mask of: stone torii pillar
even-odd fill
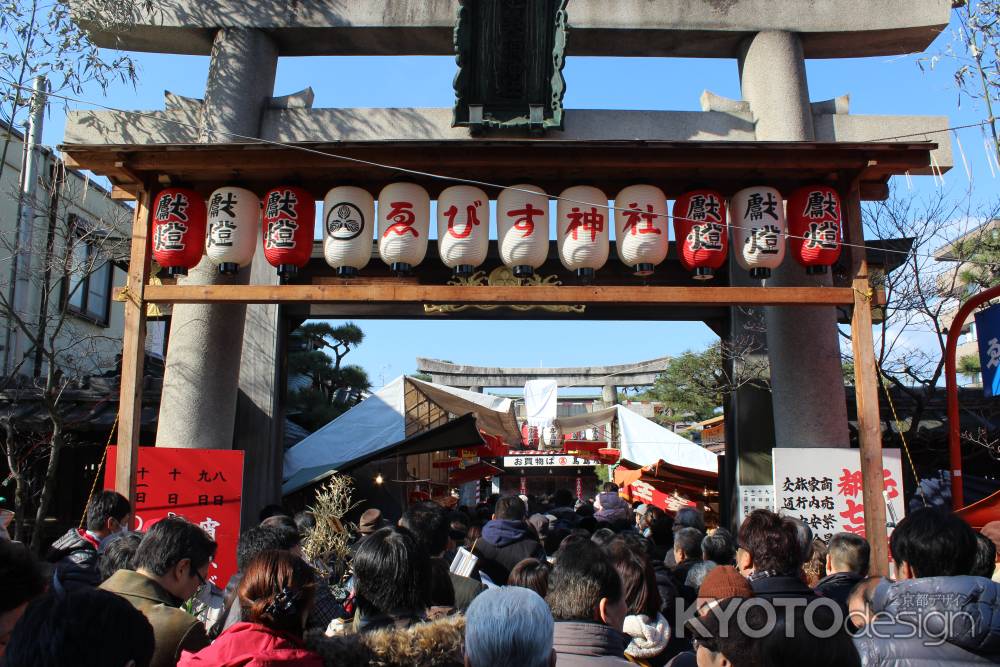
[[[217,305],[174,305],[157,434],[156,446],[229,449],[233,447],[238,394],[259,400],[259,392],[238,392],[244,345],[244,321],[252,328],[268,321],[270,359],[273,364],[274,307],[233,304]],[[279,51],[265,31],[251,28],[219,28],[215,33],[208,79],[202,110],[201,141],[218,143],[243,141],[226,133],[258,137],[264,112],[272,95]],[[215,266],[205,258],[182,282],[188,284],[248,283],[251,270],[245,269],[232,279],[220,276]],[[245,480],[252,480],[256,459],[248,455],[245,462]],[[263,257],[259,251],[253,262],[253,272],[260,272]],[[255,492],[243,502],[246,511],[252,503]],[[251,334],[246,342],[261,343]],[[245,488],[253,489],[255,485],[245,483]]]
[[[849,438],[845,394],[835,309],[827,307],[767,307],[765,311],[771,377],[776,445],[780,447],[849,447]],[[742,96],[749,104],[754,121],[757,139],[763,141],[813,141],[815,137],[802,46],[798,34],[784,31],[763,31],[750,38],[742,45],[739,61]],[[830,273],[810,277],[795,261],[785,261],[767,282],[767,286],[831,285]]]

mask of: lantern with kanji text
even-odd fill
[[[166,188],[159,193],[153,203],[152,245],[153,257],[159,265],[165,268],[168,276],[186,275],[189,269],[194,268],[200,261],[205,250],[207,214],[204,200],[195,191],[185,188]]]
[[[549,241],[549,211],[548,198],[541,188],[531,185],[519,184],[503,190],[497,198],[497,220],[499,253],[504,264],[511,269],[514,276],[518,278],[528,278],[546,261]]]
[[[728,251],[728,233],[726,227],[727,210],[725,200],[719,192],[707,189],[700,189],[684,193],[675,200],[673,207],[673,224],[679,259],[686,270],[691,271],[695,280],[708,280],[713,278],[716,270],[722,267],[726,260]]]
[[[557,204],[557,244],[560,260],[565,268],[575,272],[584,283],[592,280],[596,271],[606,263],[609,251],[608,212],[608,198],[599,188],[591,186],[573,186],[563,191]]]
[[[794,191],[788,201],[787,208],[789,235],[789,244],[791,253],[798,262],[806,267],[807,274],[822,274],[839,259],[842,243],[842,211],[840,197],[835,189],[824,185],[801,187]]]
[[[282,186],[268,191],[263,198],[263,241],[265,257],[269,263],[277,268],[277,272],[283,282],[295,276],[300,268],[304,267],[309,261],[312,250],[313,232],[315,224],[315,201],[310,193],[300,187],[290,186]]]
[[[485,192],[475,186],[460,185],[447,188],[439,194],[437,205],[438,250],[443,263],[454,271],[455,277],[469,277],[486,258],[488,247],[490,222],[489,199]]]
[[[787,230],[783,200],[780,193],[774,188],[763,186],[742,189],[732,197],[729,211],[735,257],[738,264],[749,272],[751,277],[757,279],[769,278],[772,270],[779,267],[785,256]]]
[[[217,265],[220,274],[229,275],[237,273],[239,269],[250,264],[256,251],[259,234],[261,203],[256,194],[244,188],[234,187],[224,187],[216,190],[211,194],[208,201],[207,234],[205,246],[205,255]]]
[[[359,270],[366,266],[371,256],[375,210],[374,199],[368,191],[354,186],[341,186],[330,189],[323,201],[324,255],[326,262],[335,269],[339,277],[352,277],[357,275]]]
[[[422,262],[426,254],[429,233],[430,205],[429,193],[422,187],[412,183],[399,182],[387,185],[378,194],[378,247],[381,258],[396,275],[407,275],[413,268]]]
[[[613,213],[615,222],[617,251],[620,260],[632,269],[633,273],[640,276],[651,275],[655,266],[661,263],[666,258],[668,247],[668,219],[665,193],[660,188],[650,185],[632,185],[621,190],[616,197]]]

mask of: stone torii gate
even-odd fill
[[[477,391],[485,387],[508,388],[523,388],[526,382],[533,379],[546,379],[555,380],[559,386],[602,386],[602,401],[607,407],[617,403],[617,386],[649,386],[655,383],[657,375],[667,370],[671,358],[665,357],[629,364],[580,367],[545,368],[503,368],[461,365],[441,360],[417,357],[417,372],[430,374],[434,383]]]
[[[937,141],[930,163],[943,172],[952,164],[945,117],[849,115],[846,98],[814,103],[810,102],[804,59],[896,55],[923,51],[949,21],[949,0],[832,0],[808,5],[757,0],[573,0],[569,7],[568,55],[703,57],[737,60],[743,100],[731,101],[704,93],[701,112],[668,112],[567,110],[564,130],[533,141],[608,142],[630,140],[686,142],[867,142],[889,137]],[[278,57],[306,55],[450,55],[457,3],[450,0],[385,0],[271,2],[238,0],[174,0],[121,32],[90,31],[98,46],[128,50],[211,55],[211,66],[203,100],[167,96],[165,109],[138,118],[114,111],[81,111],[69,115],[65,143],[109,148],[238,142],[253,138],[290,143],[437,142],[442,146],[470,140],[466,129],[450,127],[450,109],[313,109],[311,91],[278,99],[272,96]],[[282,319],[278,303],[176,303],[174,309],[157,444],[206,448],[237,445],[255,462],[246,475],[248,510],[278,495],[281,448],[279,409]],[[834,308],[827,306],[774,307],[765,306],[772,378],[776,443],[797,446],[848,446],[848,430]],[[104,168],[123,198],[143,191],[127,159]],[[825,285],[788,261],[774,275],[768,286]],[[273,281],[273,273],[260,255],[235,282],[261,284]],[[743,400],[738,393],[729,409],[736,419],[730,443],[752,442],[752,434],[743,432]],[[210,285],[222,282],[207,260],[179,284]],[[745,334],[744,311],[732,307],[722,335],[733,338]],[[862,181],[860,198],[883,198],[887,193],[885,182]],[[734,467],[725,472],[729,482],[756,483]],[[132,414],[123,414],[121,440],[132,439]],[[749,285],[742,271],[731,271],[730,285]],[[930,164],[908,173],[932,173]],[[85,6],[88,0],[70,0],[73,7]]]

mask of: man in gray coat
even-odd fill
[[[866,606],[861,612],[853,598],[851,620],[861,628],[855,634],[854,640],[865,667],[883,666],[902,667],[933,664],[958,665],[996,664],[1000,661],[1000,586],[987,578],[966,576],[973,567],[976,550],[976,539],[972,528],[954,514],[928,508],[916,511],[899,523],[891,538],[890,549],[897,566],[898,582],[883,580],[865,595]]]

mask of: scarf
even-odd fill
[[[671,637],[671,631],[668,622],[661,614],[657,614],[655,620],[651,620],[648,615],[630,615],[625,618],[623,632],[630,638],[630,642],[625,650],[625,654],[637,658],[650,658],[661,654],[665,649]]]

